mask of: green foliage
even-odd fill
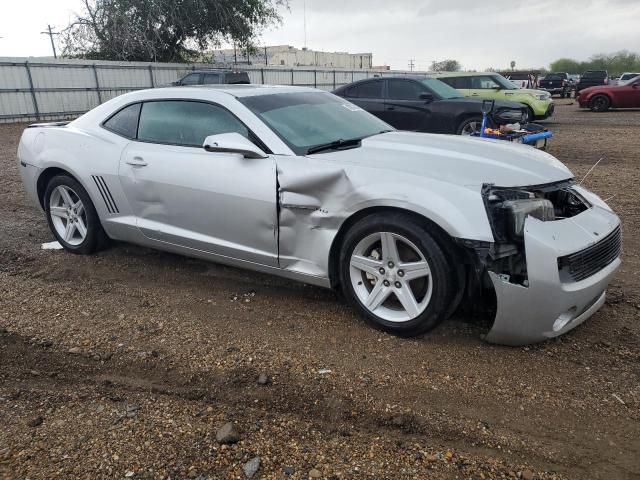
[[[460,63],[456,60],[451,59],[447,59],[439,62],[437,61],[433,61],[430,70],[436,72],[451,72],[460,71],[462,67]]]
[[[225,41],[237,43],[241,48],[251,47],[256,37],[264,28],[282,20],[277,9],[288,6],[288,0],[83,0],[84,10],[64,31],[61,40],[64,56],[110,60],[176,62],[192,60],[203,50]]]
[[[580,62],[572,59],[564,58],[559,59],[551,63],[550,67],[550,71],[555,72],[565,72],[575,74],[581,74],[588,70],[607,70],[610,75],[618,75],[624,72],[640,72],[640,54],[631,52],[625,50],[610,54],[597,54],[592,56],[588,61]]]

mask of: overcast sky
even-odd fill
[[[414,59],[417,69],[428,69],[432,61],[453,58],[461,62],[465,69],[506,68],[513,59],[519,67],[541,67],[560,57],[571,57],[582,61],[595,53],[607,53],[625,49],[640,51],[640,0],[538,0],[531,2],[506,0],[306,0],[307,46],[312,49],[332,51],[372,52],[375,65],[387,64],[397,69],[406,69],[409,59]],[[67,25],[75,10],[80,10],[80,0],[0,0],[0,56],[51,56],[51,47],[47,36],[40,34],[48,23],[59,29]],[[266,45],[285,44],[302,47],[304,43],[303,0],[290,0],[290,12],[283,11],[283,25],[264,33],[262,40]]]

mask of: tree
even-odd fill
[[[280,21],[279,7],[288,8],[288,0],[82,0],[84,10],[62,33],[63,56],[108,60],[176,62],[193,60],[200,51],[224,41],[233,42],[245,49],[252,46],[256,37],[264,28]]]
[[[640,71],[640,54],[627,51],[621,51],[611,54],[598,54],[591,56],[589,60],[585,62],[579,62],[573,59],[563,58],[556,60],[550,64],[551,71],[561,72],[576,73],[582,74],[587,70],[607,70],[611,75],[620,74],[627,71],[631,72]]]
[[[456,60],[451,59],[447,59],[439,62],[434,60],[431,65],[431,71],[438,72],[451,72],[460,71],[462,67],[460,63]]]
[[[510,63],[510,66],[513,72],[515,69],[516,63],[513,59]]]
[[[566,58],[561,58],[551,63],[550,68],[550,72],[565,72],[574,74],[583,72],[580,63],[572,59]]]

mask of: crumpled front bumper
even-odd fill
[[[508,279],[489,271],[497,299],[497,313],[492,327],[485,339],[490,342],[515,346],[539,342],[561,335],[574,328],[590,317],[604,304],[606,288],[621,262],[619,257],[591,276],[581,281],[562,281],[557,258],[583,250],[595,244],[612,232],[620,225],[619,219],[613,212],[600,206],[594,206],[574,217],[550,222],[543,222],[529,216],[525,223],[525,247],[528,276],[528,287],[511,283]]]

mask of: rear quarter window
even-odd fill
[[[110,117],[103,123],[103,127],[112,132],[130,139],[135,139],[137,135],[138,122],[141,106],[140,102],[128,106],[122,109]]]

